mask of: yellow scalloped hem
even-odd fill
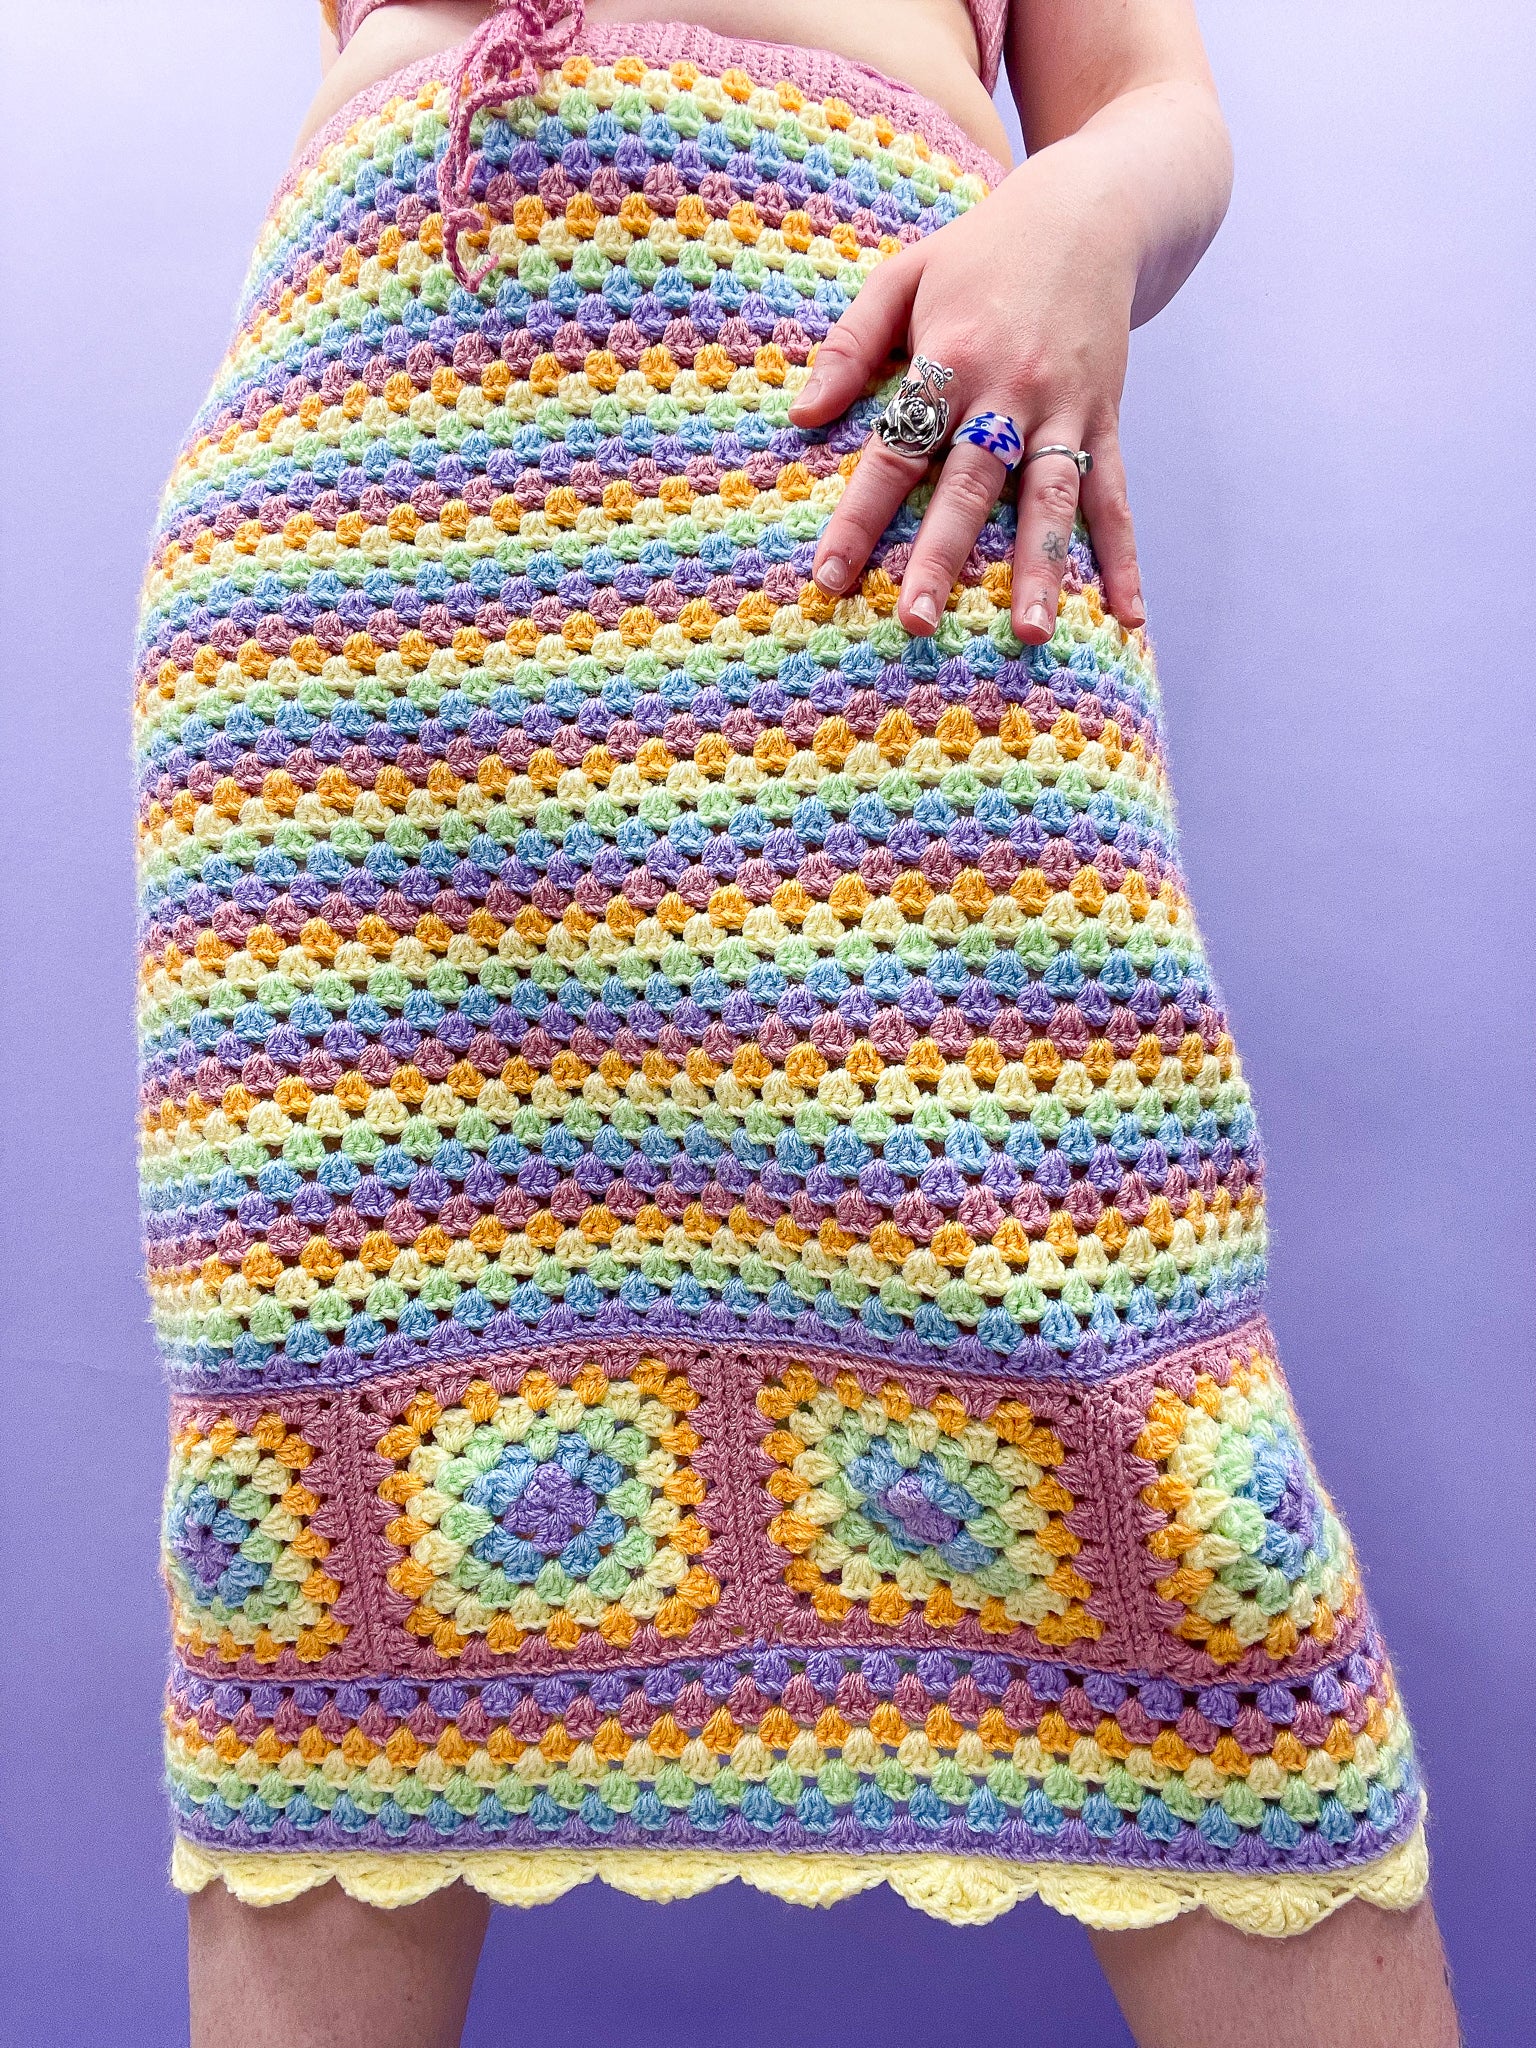
[[[1260,1878],[1164,1873],[935,1854],[849,1855],[717,1854],[706,1850],[476,1851],[448,1854],[341,1852],[330,1854],[221,1852],[177,1838],[170,1867],[173,1885],[189,1895],[220,1879],[237,1898],[252,1905],[280,1904],[333,1879],[358,1900],[383,1907],[407,1906],[460,1879],[499,1904],[524,1907],[547,1903],[594,1878],[641,1899],[659,1902],[690,1898],[734,1879],[798,1906],[827,1906],[884,1883],[917,1910],[955,1926],[983,1925],[1031,1896],[1095,1929],[1118,1930],[1159,1925],[1199,1906],[1247,1933],[1281,1937],[1306,1931],[1353,1898],[1404,1911],[1421,1899],[1429,1877],[1423,1825],[1409,1839],[1376,1861],[1327,1875]]]

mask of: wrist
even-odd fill
[[[1019,210],[1019,227],[1014,243],[1024,261],[1038,267],[1043,254],[1042,224],[1047,224],[1056,250],[1081,275],[1085,257],[1098,291],[1111,290],[1129,314],[1148,255],[1148,226],[1129,186],[1119,152],[1100,137],[1081,132],[1048,145],[1014,169],[997,194]]]
[[[1196,265],[1221,224],[1231,192],[1232,160],[1229,134],[1214,93],[1182,79],[1133,89],[1103,106],[1079,128],[1031,155],[1004,184],[1027,181],[1032,205],[1047,204],[1055,216],[1069,221],[1098,264],[1111,263],[1129,277],[1133,324],[1141,324],[1168,302]]]

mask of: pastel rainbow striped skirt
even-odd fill
[[[925,495],[916,492],[852,595],[832,602],[808,581],[814,543],[870,428],[875,394],[825,434],[787,424],[808,355],[880,258],[979,202],[988,166],[925,100],[836,60],[662,27],[596,30],[540,91],[479,120],[477,182],[498,267],[472,297],[446,266],[436,178],[450,111],[439,58],[352,104],[277,198],[258,247],[231,348],[169,484],[144,595],[139,665],[144,1199],[151,1286],[173,1394],[163,1545],[175,1630],[166,1724],[177,1882],[274,1900],[329,1878],[384,1903],[463,1877],[500,1900],[534,1902],[591,1877],[668,1898],[732,1878],[816,1903],[880,1882],[950,1921],[982,1920],[1032,1892],[1096,1925],[1144,1925],[1196,1904],[1270,1933],[1307,1925],[1349,1896],[1405,1905],[1423,1890],[1422,1798],[1408,1730],[1347,1536],[1313,1470],[1263,1316],[1263,1175],[1252,1108],[1182,881],[1149,649],[1107,615],[1081,531],[1050,645],[1023,650],[1009,632],[1010,510],[997,508],[933,637],[906,636],[893,597]]]

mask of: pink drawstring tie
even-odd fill
[[[455,105],[448,145],[439,165],[439,193],[449,265],[466,290],[475,291],[497,263],[493,257],[473,271],[462,264],[458,246],[461,235],[482,231],[484,224],[473,202],[470,186],[473,158],[470,129],[477,112],[538,88],[540,71],[557,67],[576,41],[584,23],[584,0],[498,0],[496,11],[487,17],[469,40],[451,88]]]

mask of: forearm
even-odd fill
[[[1093,112],[1080,127],[1040,149],[1005,182],[1029,181],[1037,205],[1043,196],[1077,222],[1098,248],[1107,242],[1129,268],[1131,325],[1142,324],[1168,302],[1191,273],[1221,224],[1231,192],[1232,160],[1228,130],[1210,85],[1176,78],[1130,88]]]
[[[1081,225],[1093,247],[1129,265],[1132,325],[1160,311],[1190,274],[1221,223],[1232,187],[1231,149],[1192,0],[1013,0],[1007,64],[1030,157],[1025,167],[1038,196]]]

